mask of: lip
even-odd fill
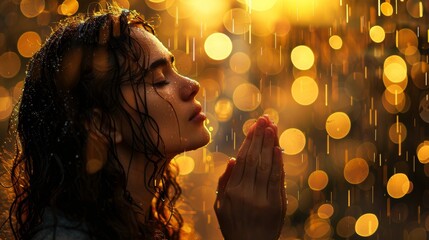
[[[207,119],[206,115],[202,112],[202,108],[201,106],[197,106],[194,110],[192,115],[189,119],[189,121],[196,122],[201,122]]]

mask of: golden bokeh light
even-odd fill
[[[68,16],[74,15],[78,10],[79,8],[79,2],[76,0],[65,0],[63,3],[58,6],[57,10],[58,14]],[[118,4],[124,1],[117,1]]]
[[[402,29],[397,32],[397,39],[396,41],[397,47],[401,53],[405,54],[406,49],[410,46],[414,46],[417,47],[418,45],[418,38],[416,34],[413,30],[406,28]]]
[[[405,125],[403,123],[399,122],[391,125],[389,129],[389,138],[393,143],[397,144],[401,143],[406,139],[407,135],[407,129]]]
[[[275,124],[278,124],[280,119],[279,113],[276,109],[272,108],[267,108],[264,110],[264,114],[268,115],[269,119]]]
[[[241,34],[245,33],[249,31],[249,27],[251,22],[251,18],[249,12],[243,9],[239,8],[235,8],[228,10],[224,15],[223,19],[223,23],[225,27],[230,33],[235,34]]]
[[[212,101],[216,100],[219,96],[221,92],[221,88],[218,82],[218,81],[215,80],[211,78],[206,78],[199,80],[200,87],[200,91],[198,92],[197,97],[200,101]]]
[[[428,82],[427,81],[427,77],[429,70],[429,64],[425,62],[420,61],[415,63],[414,63],[411,68],[411,78],[414,85],[420,89],[425,89],[429,88]]]
[[[232,70],[237,73],[240,74],[246,73],[249,69],[251,64],[251,61],[249,57],[246,53],[242,52],[235,52],[231,57],[229,62],[231,70]]]
[[[21,67],[21,60],[18,55],[15,52],[9,51],[0,55],[0,76],[4,77],[5,78],[12,78],[16,76],[19,71]]]
[[[298,69],[302,70],[306,70],[310,69],[313,65],[315,60],[315,57],[313,52],[310,47],[303,45],[301,45],[294,48],[291,53],[291,60],[294,66]]]
[[[376,215],[371,213],[367,213],[362,215],[357,219],[355,226],[355,231],[359,236],[364,237],[368,237],[372,235],[377,231],[379,224],[379,223],[378,219]]]
[[[234,107],[232,102],[229,99],[223,98],[217,101],[215,105],[214,110],[215,111],[217,120],[221,122],[225,122],[229,120],[232,116]]]
[[[261,101],[261,94],[258,88],[252,84],[248,83],[246,83],[239,85],[234,91],[233,96],[233,100],[234,104],[239,110],[244,111],[252,111],[254,110],[260,105]]]
[[[334,207],[329,203],[324,203],[326,204],[322,204],[317,210],[317,213],[320,218],[323,219],[328,219],[333,215],[334,211]]]
[[[417,150],[417,157],[420,162],[424,164],[428,163],[429,161],[429,141],[424,141],[418,145]]]
[[[307,219],[305,224],[304,229],[307,235],[312,239],[325,239],[329,236],[331,235],[331,226],[329,221],[325,219],[319,218],[317,214],[313,214]]]
[[[251,126],[255,123],[257,119],[249,119],[245,121],[242,127],[242,128],[243,133],[246,137],[249,131]]]
[[[387,191],[389,195],[391,197],[396,199],[404,197],[408,192],[410,187],[410,182],[406,174],[400,173],[396,173],[389,178],[387,185]]]
[[[332,114],[327,118],[325,127],[327,132],[329,136],[335,139],[341,139],[345,137],[349,132],[351,128],[351,123],[350,119],[346,113],[342,112],[336,112]]]
[[[308,184],[311,189],[315,191],[320,191],[324,189],[327,185],[329,180],[329,178],[326,172],[321,170],[316,170],[311,173],[308,178]]]
[[[284,149],[284,153],[288,154],[289,155],[294,155],[300,153],[304,148],[306,144],[306,138],[303,132],[300,130],[296,128],[289,128],[282,132],[279,139],[279,145]]]
[[[45,0],[24,0],[20,1],[20,8],[21,12],[24,16],[28,18],[32,18],[37,16],[41,13],[42,13],[45,8]]]
[[[329,44],[333,49],[337,50],[341,49],[341,48],[343,44],[342,38],[340,36],[336,35],[332,35],[329,39]]]
[[[407,77],[407,68],[404,68],[403,65],[402,65],[398,63],[392,63],[385,67],[384,70],[384,74],[391,82],[396,83],[404,81]]]
[[[352,236],[355,232],[355,228],[356,220],[354,217],[350,216],[345,216],[339,220],[336,226],[336,231],[339,236],[344,238],[348,238]]]
[[[367,161],[361,158],[355,158],[347,162],[344,168],[344,178],[351,184],[359,184],[363,182],[367,177],[369,173],[369,167]]]
[[[297,198],[296,198],[293,196],[292,195],[288,195],[288,202],[287,206],[286,215],[289,216],[294,214],[298,208],[298,203],[299,205]]]
[[[291,89],[292,96],[297,103],[304,106],[312,104],[317,98],[319,93],[319,89],[317,84],[315,80],[310,77],[306,76],[302,76],[294,80]]]
[[[40,49],[41,45],[41,39],[38,33],[31,31],[29,31],[24,33],[19,37],[17,45],[17,48],[21,56],[28,58],[32,57],[35,52],[36,52]]]
[[[13,108],[12,99],[7,89],[1,86],[0,87],[0,121],[2,121],[7,120],[12,111]]]
[[[415,1],[411,0],[413,1],[407,1],[406,6],[406,7],[408,14],[414,18],[419,18],[423,17],[423,12],[424,7],[422,1],[418,1],[414,0]]]
[[[391,16],[393,13],[393,7],[390,2],[386,1],[387,2],[383,2],[380,6],[381,13],[385,16]]]
[[[227,58],[230,54],[232,50],[232,43],[229,37],[223,33],[217,32],[218,33],[213,33],[208,37],[207,38],[204,43],[204,48],[206,53],[211,59],[216,60],[223,60]]]
[[[377,43],[380,43],[384,41],[385,37],[385,33],[384,29],[380,26],[377,25],[372,27],[371,28],[369,32],[369,33],[371,40]]]
[[[186,154],[176,156],[173,160],[173,162],[178,166],[180,175],[187,175],[191,173],[194,170],[195,166],[195,160],[191,157],[186,155]]]
[[[308,160],[308,155],[305,153],[301,153],[303,154],[291,155],[283,154],[283,159],[285,172],[287,172],[289,177],[290,176],[299,176],[307,172],[309,163]]]

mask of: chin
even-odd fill
[[[183,151],[188,151],[197,149],[202,147],[206,145],[210,142],[211,139],[211,135],[209,131],[204,127],[203,131],[199,134],[197,136],[197,134],[188,139],[187,144],[184,146]]]

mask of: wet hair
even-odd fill
[[[177,172],[167,161],[163,150],[164,144],[159,134],[159,128],[147,109],[145,91],[138,90],[146,87],[144,79],[148,71],[148,50],[133,37],[131,29],[137,26],[155,35],[153,27],[138,13],[114,6],[91,14],[79,15],[63,20],[29,62],[22,96],[12,115],[9,130],[16,142],[14,157],[10,170],[12,184],[15,195],[10,209],[9,220],[15,239],[28,239],[36,234],[48,209],[55,215],[60,214],[85,226],[90,236],[96,239],[154,239],[159,236],[169,239],[178,239],[183,222],[180,214],[173,207],[182,192],[176,180]],[[147,169],[155,169],[145,173],[145,186],[154,196],[150,212],[144,211],[127,190],[127,177],[129,169],[120,163],[114,141],[115,121],[118,117],[131,127],[133,150],[145,155]],[[131,111],[138,112],[139,119],[132,118],[121,90],[124,85],[132,86],[135,101],[141,103]],[[98,128],[96,132],[101,133],[107,145],[107,156],[103,157],[103,151],[91,139],[101,139],[89,128],[91,124]],[[156,140],[151,137],[153,132],[158,133]]]

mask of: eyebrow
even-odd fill
[[[164,57],[165,58],[161,58],[157,60],[150,64],[149,69],[149,70],[153,70],[161,66],[164,66],[169,64],[169,62],[172,66],[174,63],[175,59],[173,55],[170,55],[170,59],[168,61],[168,59]]]

